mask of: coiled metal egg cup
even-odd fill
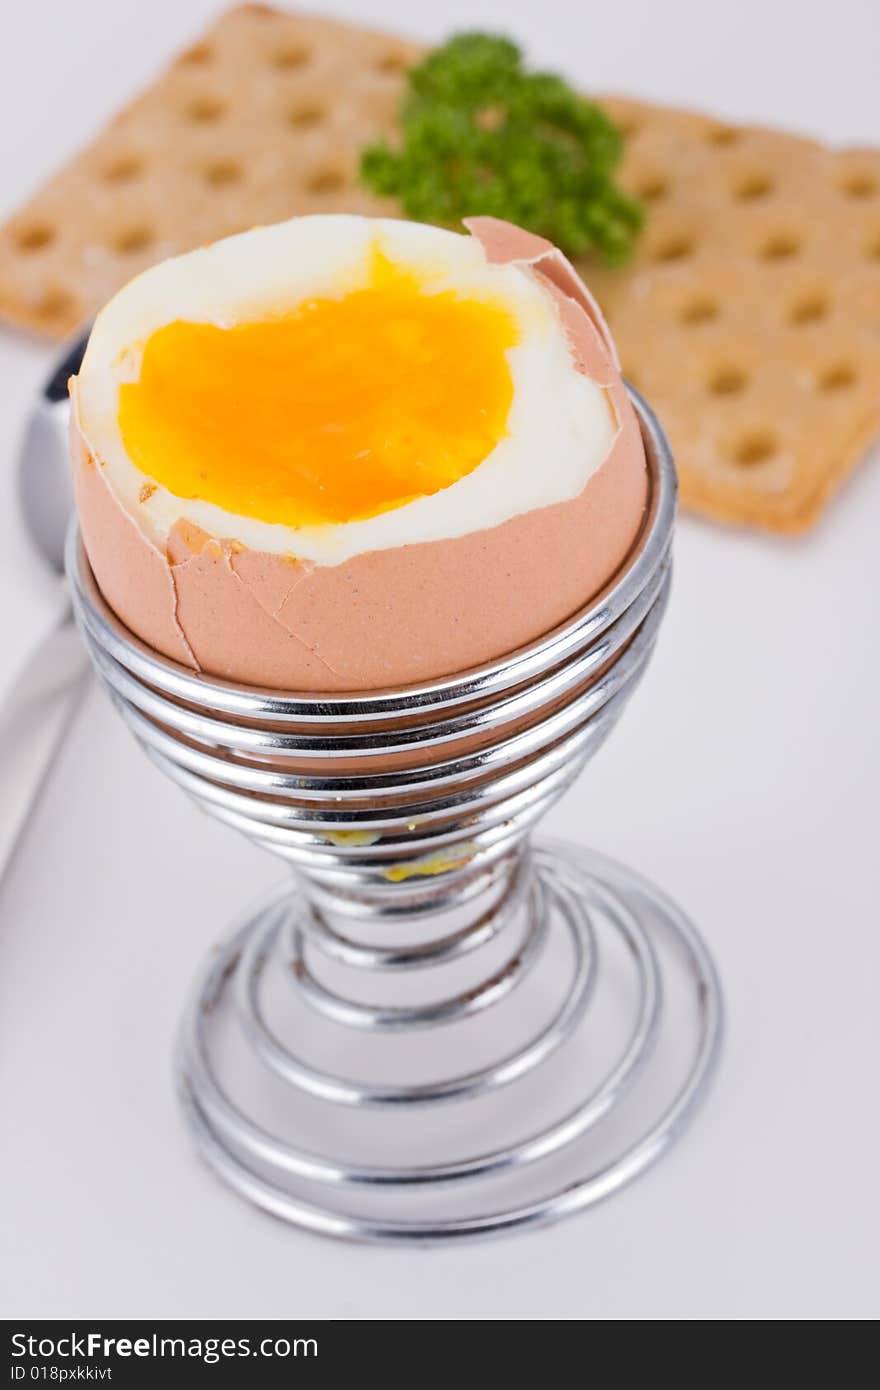
[[[704,1092],[718,1052],[723,1005],[713,964],[693,926],[658,890],[621,866],[570,845],[531,846],[530,831],[609,734],[651,653],[668,595],[676,481],[667,443],[651,411],[633,391],[648,456],[652,495],[643,531],[627,564],[608,589],[572,620],[530,647],[469,673],[402,690],[326,698],[264,691],[194,674],[139,643],[104,604],[75,531],[67,556],[76,612],[93,662],[112,699],[152,760],[207,811],[289,862],[295,874],[257,906],[210,959],[184,1018],[175,1066],[184,1109],[201,1154],[223,1179],[258,1206],[314,1232],[350,1238],[399,1241],[475,1236],[553,1220],[599,1202],[649,1166],[678,1134]]]

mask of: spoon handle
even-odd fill
[[[58,750],[88,683],[88,660],[72,620],[69,603],[58,612],[42,638],[36,644],[0,708],[0,881],[7,871]]]

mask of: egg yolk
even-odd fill
[[[141,471],[179,497],[203,499],[237,515],[293,526],[329,524],[367,518],[447,487],[475,469],[504,437],[514,389],[506,353],[517,341],[517,324],[502,303],[431,289],[413,270],[396,266],[374,247],[368,263],[366,283],[341,296],[309,299],[289,313],[226,326],[176,320],[155,331],[144,344],[139,380],[120,385],[118,422],[126,451]]]

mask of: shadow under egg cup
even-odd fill
[[[640,536],[619,574],[580,613],[530,646],[472,671],[405,689],[328,697],[261,690],[194,673],[147,648],[113,615],[97,588],[76,530],[70,536],[68,562],[77,618],[100,678],[149,757],[207,811],[289,862],[295,873],[252,911],[207,963],[183,1022],[175,1067],[184,1110],[203,1158],[238,1192],[275,1215],[322,1234],[373,1240],[441,1240],[548,1222],[596,1203],[646,1169],[680,1132],[705,1091],[719,1051],[723,1002],[713,963],[693,926],[663,894],[629,870],[571,844],[531,845],[531,830],[608,735],[646,665],[667,602],[676,479],[667,443],[652,412],[632,389],[648,458],[651,497]]]

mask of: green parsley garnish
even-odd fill
[[[548,238],[573,258],[594,251],[609,265],[625,261],[645,217],[640,204],[617,189],[613,176],[624,145],[619,130],[599,107],[583,98],[557,75],[524,71],[519,47],[503,37],[468,32],[454,37],[408,73],[409,90],[400,109],[401,145],[395,149],[382,139],[362,153],[361,178],[377,194],[397,197],[409,218],[455,227],[466,215],[495,215]]]

